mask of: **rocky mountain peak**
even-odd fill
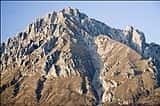
[[[38,105],[42,106],[55,105],[64,105],[68,106],[75,105],[88,105],[90,106],[113,103],[118,104],[122,104],[149,103],[145,99],[155,100],[159,99],[156,94],[159,88],[160,74],[160,51],[160,46],[154,43],[148,44],[145,40],[144,33],[136,29],[131,26],[127,26],[124,30],[112,28],[105,24],[89,17],[77,9],[67,7],[57,12],[54,11],[42,17],[36,19],[33,23],[29,24],[24,32],[17,33],[17,35],[7,40],[7,42],[1,44],[0,57],[1,55],[1,76],[2,74],[0,89],[0,93],[3,98],[0,102],[4,105],[26,105],[33,106]],[[158,101],[154,103],[160,103]]]
[[[133,26],[131,26],[127,25],[124,30],[128,32],[133,32]]]
[[[76,16],[78,17],[80,14],[79,10],[75,8],[67,7],[63,9],[62,12],[69,15]]]
[[[133,48],[138,52],[142,54],[143,54],[143,51],[145,47],[146,42],[145,39],[144,33],[138,30],[139,29],[134,29],[133,26],[126,26],[126,27],[123,31],[124,35],[126,38],[128,45],[129,45]]]

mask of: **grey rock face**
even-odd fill
[[[143,33],[138,30],[135,29],[131,26],[127,26],[123,33],[124,33],[125,37],[126,35],[126,40],[127,44],[134,48],[136,51],[142,54],[143,54],[143,52],[145,45],[146,41],[145,43],[145,37]]]
[[[152,57],[154,59],[158,59],[156,60],[160,61],[160,58],[158,58],[160,55],[160,46],[158,44],[152,43],[147,45],[146,46],[144,49],[144,56],[148,57]]]
[[[31,43],[33,44],[28,45],[30,46],[25,49],[25,54],[24,52],[25,55],[30,54],[36,49],[38,48],[38,45]]]
[[[46,55],[52,50],[55,45],[55,43],[57,39],[53,36],[53,37],[50,38],[42,47],[43,50],[45,55]]]
[[[144,57],[149,58],[150,58],[153,63],[154,63],[157,68],[157,75],[159,86],[160,84],[160,46],[158,44],[153,43],[146,45],[146,47],[144,49],[144,55],[143,53]]]
[[[55,52],[47,57],[47,59],[44,70],[46,71],[46,73],[47,75],[49,71],[53,64],[55,64],[59,57],[60,53],[60,51],[55,51]]]

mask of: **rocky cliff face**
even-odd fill
[[[146,104],[144,103],[158,104],[160,97],[159,87],[160,77],[160,45],[152,43],[150,44],[146,43],[144,34],[131,26],[127,26],[124,30],[111,28],[103,23],[89,17],[77,9],[73,9],[68,7],[60,11],[50,13],[44,17],[38,19],[33,23],[28,25],[24,32],[21,32],[12,38],[8,38],[7,42],[1,44],[0,57],[1,55],[1,84],[0,88],[1,98],[1,104],[9,106],[25,105],[32,106],[39,105],[44,106],[55,105],[53,106],[60,105],[72,106],[79,105],[98,105],[102,104],[106,105],[111,104]],[[148,102],[148,99],[155,102]]]

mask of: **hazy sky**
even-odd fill
[[[159,44],[160,44],[160,2],[156,1],[139,2],[133,1],[114,1],[110,2],[104,1],[77,1],[79,2],[73,1],[75,2],[71,1],[54,2],[37,1],[32,2],[26,1],[1,1],[1,35],[2,41],[6,41],[7,37],[15,35],[18,32],[20,32],[24,30],[28,24],[33,22],[35,19],[37,17],[46,15],[49,12],[54,10],[57,11],[62,9],[65,7],[69,6],[74,8],[78,8],[81,12],[83,12],[89,16],[103,22],[111,27],[123,29],[126,25],[131,25],[140,30],[144,32],[146,37],[147,42],[155,42]]]

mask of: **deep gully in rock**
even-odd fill
[[[100,72],[101,68],[99,67],[101,67],[101,63],[100,58],[96,50],[96,47],[92,46],[90,50],[89,48],[90,62],[90,67],[92,67],[88,69],[91,71],[94,71],[93,77],[92,75],[90,82],[92,84],[90,85],[93,93],[96,99],[96,105],[100,105],[102,99],[103,89],[102,83],[100,79]],[[90,77],[89,75],[88,77]]]

